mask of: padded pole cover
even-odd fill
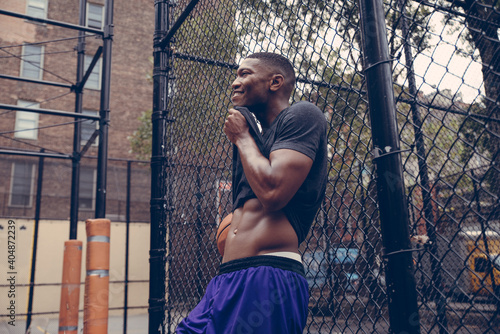
[[[78,330],[80,285],[82,254],[82,241],[76,240],[70,240],[65,242],[64,247],[63,267],[61,291],[60,309],[59,318],[59,325],[58,334],[77,334]]]
[[[86,273],[84,303],[84,313],[83,334],[107,334],[108,324],[109,290],[109,270],[110,248],[110,221],[107,219],[88,219],[86,222],[87,242],[86,257]]]

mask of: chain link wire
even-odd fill
[[[230,212],[231,146],[221,130],[230,104],[230,87],[239,61],[250,53],[261,51],[279,52],[288,57],[295,66],[298,82],[292,101],[307,100],[319,106],[328,120],[329,168],[327,194],[308,237],[301,247],[311,292],[307,333],[386,333],[390,328],[384,270],[385,260],[378,211],[374,157],[382,152],[372,152],[370,124],[362,64],[361,38],[357,2],[349,0],[335,2],[316,0],[236,1],[200,1],[171,43],[174,61],[170,74],[169,107],[176,121],[171,124],[174,144],[172,175],[173,219],[168,224],[169,247],[167,312],[170,323],[174,327],[199,301],[209,280],[215,275],[221,260],[215,242],[216,225]],[[494,333],[499,329],[500,264],[499,176],[499,110],[498,89],[500,82],[499,4],[489,0],[462,2],[384,1],[390,54],[392,61],[398,125],[410,219],[421,328],[422,333]],[[187,6],[186,0],[175,4],[172,20]]]

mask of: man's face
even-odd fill
[[[250,107],[260,105],[267,103],[269,96],[269,88],[272,81],[272,73],[269,68],[264,65],[265,64],[258,59],[251,58],[243,60],[237,71],[237,76],[232,85],[233,93],[231,99],[234,106],[239,106]]]

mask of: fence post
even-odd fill
[[[40,156],[38,165],[37,186],[34,228],[33,241],[31,262],[30,279],[30,283],[28,295],[27,319],[26,322],[26,331],[28,332],[29,328],[31,324],[32,317],[33,299],[35,283],[36,264],[37,252],[38,234],[40,219],[41,208],[42,190],[43,183],[44,165],[44,157]],[[44,153],[45,149],[41,149],[40,153]]]
[[[195,228],[196,248],[196,259],[202,259],[203,255],[201,250],[203,241],[202,236],[204,235],[202,231],[203,224],[202,226],[201,216],[202,212],[201,203],[203,196],[202,189],[202,183],[200,175],[201,171],[201,167],[197,165],[195,169],[196,171],[196,204],[195,208],[196,212]],[[203,270],[201,267],[201,261],[197,261],[196,280],[196,288],[200,298],[203,296],[204,289],[202,280],[203,278]]]
[[[95,218],[105,218],[106,208],[106,195],[108,144],[109,120],[111,65],[111,61],[113,32],[113,0],[105,0],[105,17],[103,29],[104,30],[103,41],[103,54],[102,75],[101,86],[99,130],[98,159],[97,163],[96,198]]]
[[[152,140],[151,173],[151,193],[150,212],[151,216],[150,235],[150,259],[149,314],[148,329],[150,334],[159,333],[166,333],[166,327],[165,320],[167,307],[166,292],[167,268],[167,257],[171,253],[167,253],[167,245],[168,231],[167,222],[171,209],[169,189],[168,169],[170,165],[169,152],[171,148],[170,139],[167,134],[170,129],[167,124],[172,120],[168,107],[169,73],[171,69],[171,56],[170,43],[163,48],[159,43],[170,25],[170,2],[166,0],[156,0],[155,5],[155,26],[153,59],[154,63],[153,76]]]
[[[413,58],[409,41],[411,40],[406,15],[406,0],[399,0],[398,5],[401,15],[401,29],[404,40],[404,50],[409,92],[413,100],[410,105],[415,136],[415,144],[417,151],[418,168],[422,193],[423,209],[426,225],[427,233],[430,242],[425,245],[431,254],[430,258],[432,274],[431,283],[434,294],[433,298],[436,304],[437,321],[439,325],[439,334],[445,334],[448,330],[448,324],[446,312],[446,298],[442,290],[443,280],[441,274],[442,270],[438,252],[438,242],[436,236],[435,216],[433,212],[431,200],[431,194],[433,186],[429,180],[428,169],[426,158],[426,151],[420,113],[420,109],[417,103],[417,87],[415,77]]]
[[[81,148],[81,122],[75,119],[73,138],[72,178],[71,184],[70,221],[70,228],[69,239],[73,240],[77,238],[77,233],[79,206],[79,188],[81,160],[79,155]],[[85,32],[81,31],[80,30],[77,47],[77,56],[76,85],[77,88],[75,92],[75,113],[82,113],[83,103],[83,87],[78,86],[83,79],[84,73],[85,39]],[[86,20],[86,12],[87,0],[80,0],[79,9],[79,26],[85,26]]]
[[[124,304],[123,327],[123,334],[127,334],[128,310],[128,295],[129,273],[129,258],[130,236],[130,216],[131,194],[131,160],[127,161],[126,192],[126,236],[125,243],[126,241],[125,252],[125,266],[124,289]]]
[[[409,219],[404,184],[399,141],[392,79],[391,62],[389,58],[388,47],[385,25],[385,17],[381,0],[359,0],[363,56],[363,63],[368,95],[374,152],[374,159],[377,175],[377,188],[380,218],[386,265],[386,285],[388,297],[389,316],[391,333],[420,333],[420,328],[416,289],[409,236]]]

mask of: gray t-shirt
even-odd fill
[[[327,125],[325,117],[315,105],[309,102],[301,101],[283,110],[272,123],[261,135],[254,118],[246,108],[236,107],[245,116],[250,128],[250,132],[263,155],[268,159],[271,152],[280,149],[291,149],[304,154],[313,160],[313,164],[309,173],[300,188],[283,210],[298,236],[299,244],[305,239],[325,194],[327,179]],[[233,210],[243,206],[246,201],[256,197],[246,179],[236,146],[233,146]]]

